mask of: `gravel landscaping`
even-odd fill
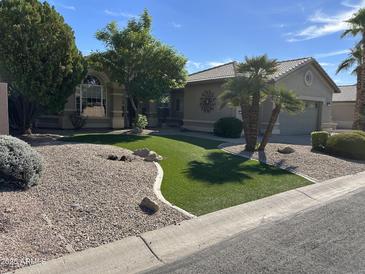
[[[343,176],[365,171],[365,162],[343,159],[320,153],[311,151],[311,146],[300,145],[288,145],[295,150],[295,152],[290,154],[282,154],[276,151],[280,148],[287,146],[287,144],[278,144],[276,143],[268,144],[264,153],[255,152],[254,154],[243,151],[245,146],[242,144],[238,145],[236,144],[225,143],[221,147],[228,152],[255,159],[286,169],[293,170],[299,173],[307,176],[319,182]]]
[[[159,202],[160,211],[151,216],[140,209],[139,204],[145,196],[157,200],[153,192],[153,184],[158,171],[152,162],[145,162],[142,158],[132,155],[131,151],[113,146],[85,144],[67,144],[55,142],[51,144],[36,147],[37,151],[44,157],[44,170],[40,184],[26,191],[19,191],[4,187],[0,188],[0,273],[27,265],[58,257],[68,253],[94,247],[126,237],[179,222],[187,218],[179,212]],[[128,161],[112,161],[107,159],[110,154],[127,157]]]

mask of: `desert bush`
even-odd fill
[[[330,154],[358,160],[365,160],[365,134],[357,131],[353,132],[346,132],[335,134],[329,137],[327,141],[326,150]]]
[[[241,135],[243,127],[242,121],[236,118],[232,117],[224,117],[226,118],[221,118],[214,123],[214,134],[221,137],[235,138],[239,138]]]
[[[328,139],[330,135],[329,132],[325,131],[315,131],[311,133],[311,138],[312,148],[315,150],[321,150],[321,151],[325,150],[327,142]]]
[[[39,153],[32,148],[29,144],[15,137],[0,135],[0,185],[4,183],[9,184],[14,184],[17,186],[25,189],[37,184],[40,178],[42,170],[42,159]]]

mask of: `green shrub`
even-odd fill
[[[25,189],[37,184],[40,178],[42,169],[42,159],[39,153],[33,149],[30,145],[19,139],[10,136],[0,135],[0,185],[4,183],[8,184],[12,184]]]
[[[135,124],[135,128],[142,130],[142,129],[146,128],[147,124],[148,126],[148,121],[146,116],[144,115],[139,114],[136,119]]]
[[[214,123],[214,134],[221,137],[234,138],[239,138],[241,135],[243,127],[242,121],[236,118],[232,117],[226,117],[220,119]]]
[[[311,133],[311,138],[312,148],[316,150],[324,150],[326,147],[327,141],[330,135],[328,132],[324,131],[315,131]]]
[[[365,134],[357,131],[353,132],[345,132],[333,135],[328,138],[327,143],[326,150],[331,154],[343,157],[360,160],[365,160]]]

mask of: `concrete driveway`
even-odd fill
[[[261,226],[253,230],[241,233],[235,237],[199,252],[174,263],[154,270],[148,273],[365,273],[365,192],[364,188],[358,192],[354,194],[277,222]]]

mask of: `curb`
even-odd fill
[[[227,153],[248,159],[262,163],[266,164],[267,165],[281,169],[289,172],[304,178],[313,183],[320,183],[320,181],[313,178],[302,173],[298,172],[291,168],[287,168],[277,165],[269,163],[266,161],[262,161],[245,155],[239,154],[241,153],[236,153],[226,150],[224,145],[229,143],[223,143],[219,145],[218,144],[218,148]]]
[[[166,263],[170,263],[230,238],[240,233],[256,228],[262,224],[280,220],[294,215],[326,204],[332,201],[361,190],[365,188],[365,172],[354,175],[348,176],[331,181],[306,186],[214,212],[184,221],[176,225],[172,225],[153,231],[146,232],[138,236],[133,236],[108,244],[78,252],[53,260],[16,270],[16,274],[43,274],[54,273],[63,274],[116,273],[135,273],[160,267]]]
[[[161,186],[163,178],[163,170],[159,163],[155,162],[154,163],[155,165],[158,173],[153,186],[153,190],[156,196],[160,201],[187,216],[190,218],[194,218],[198,217],[188,212],[183,209],[176,206],[167,201],[162,194],[161,190]]]

